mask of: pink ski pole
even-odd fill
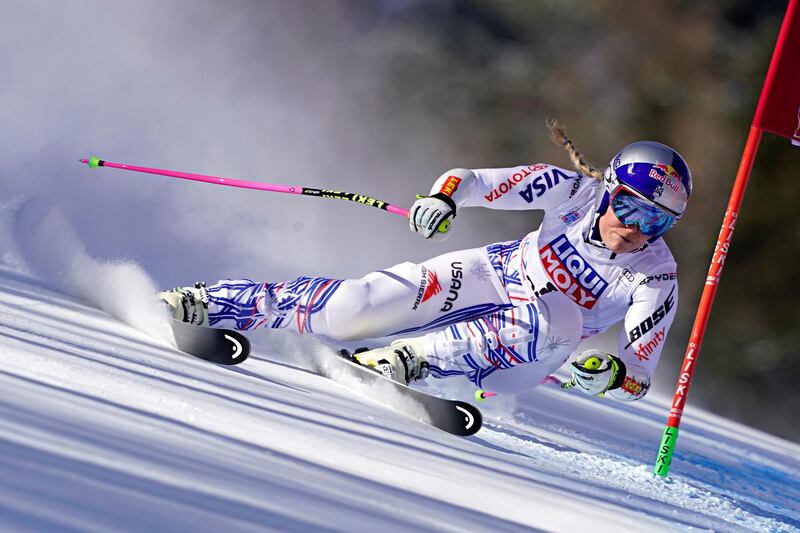
[[[346,192],[297,186],[290,186],[255,182],[212,176],[160,169],[144,167],[104,161],[96,157],[91,157],[87,159],[80,159],[80,163],[86,163],[90,168],[107,167],[124,170],[203,182],[226,186],[253,189],[273,192],[313,196],[323,198],[346,200],[378,208],[408,218],[408,210],[368,196]],[[440,225],[438,231],[444,233],[449,229],[449,219]]]

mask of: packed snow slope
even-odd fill
[[[669,481],[652,478],[651,469],[665,420],[666,401],[650,398],[630,405],[544,387],[531,393],[486,404],[487,424],[476,436],[464,439],[446,434],[368,399],[352,378],[334,382],[308,371],[319,358],[332,357],[332,349],[311,338],[271,333],[254,334],[255,353],[240,367],[220,367],[182,354],[169,347],[146,274],[134,264],[102,264],[80,256],[70,268],[71,290],[55,289],[9,265],[0,266],[0,531],[84,530],[105,531],[522,531],[531,528],[559,531],[683,530],[691,527],[721,531],[791,531],[800,529],[800,447],[690,407],[685,416]]]

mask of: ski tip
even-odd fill
[[[478,432],[482,426],[483,418],[480,410],[469,404],[464,402],[456,402],[455,408],[459,415],[446,426],[440,428],[458,436],[470,436]]]

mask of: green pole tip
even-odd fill
[[[438,228],[438,232],[443,233],[447,233],[449,229],[450,225],[450,221],[449,220],[445,220],[440,224]]]
[[[88,163],[89,167],[92,168],[96,168],[100,166],[101,160],[98,158],[93,156],[89,158]]]
[[[474,392],[474,399],[478,402],[484,402],[488,398],[492,397],[497,396],[497,394],[479,389]]]
[[[653,469],[654,476],[665,478],[668,476],[672,460],[679,431],[677,427],[666,426],[663,436],[657,459]]]

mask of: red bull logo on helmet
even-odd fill
[[[544,268],[555,285],[559,290],[583,308],[592,309],[596,303],[598,298],[604,291],[608,284],[579,253],[569,241],[564,233],[540,249],[540,258]]]
[[[679,191],[681,184],[681,176],[672,165],[654,164],[649,174],[649,177],[655,179],[676,192]]]
[[[681,182],[681,176],[672,165],[654,164],[654,168],[658,169],[666,175],[674,178]]]

